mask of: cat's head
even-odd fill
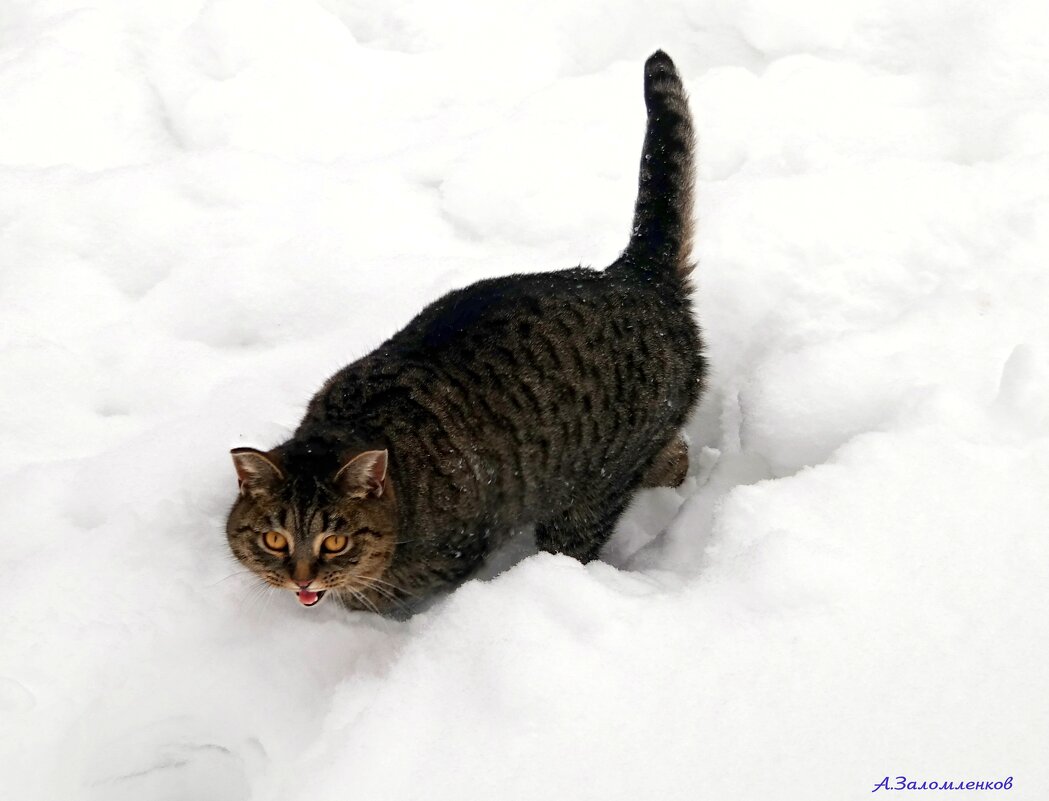
[[[229,546],[238,560],[272,586],[295,591],[301,604],[313,607],[330,589],[362,593],[381,579],[393,558],[397,540],[394,490],[387,474],[387,450],[368,450],[328,464],[321,460],[320,465],[287,457],[279,448],[266,453],[249,448],[238,448],[231,451],[241,491],[226,523]]]

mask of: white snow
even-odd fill
[[[698,0],[657,5],[636,0],[430,3],[362,0],[187,1],[7,0],[0,24],[0,797],[32,801],[359,799],[847,799],[867,797],[880,781],[1013,781],[1013,788],[976,797],[1049,798],[1049,365],[1049,5],[1033,2]],[[643,124],[641,64],[659,46],[675,57],[691,93],[701,141],[697,298],[712,365],[709,393],[691,426],[692,472],[684,487],[639,496],[600,562],[586,566],[515,543],[479,578],[407,622],[298,605],[290,594],[264,593],[227,555],[222,524],[236,487],[228,448],[280,442],[324,378],[398,329],[429,299],[484,276],[609,262],[627,240]],[[972,797],[927,790],[905,798]]]

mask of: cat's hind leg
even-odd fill
[[[683,483],[688,469],[688,445],[681,436],[677,435],[653,458],[641,480],[641,486],[646,488],[661,487],[678,487]]]

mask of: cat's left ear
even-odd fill
[[[388,450],[374,450],[361,453],[345,464],[335,475],[334,482],[337,488],[347,496],[357,498],[372,497],[379,498],[385,490],[388,461]]]
[[[238,477],[238,483],[242,493],[265,492],[274,488],[283,480],[284,475],[277,462],[276,456],[271,453],[265,453],[252,448],[240,447],[230,451]]]

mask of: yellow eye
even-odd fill
[[[263,538],[263,543],[265,547],[273,551],[286,551],[288,548],[288,541],[284,535],[275,531],[268,531]]]
[[[344,550],[348,543],[348,538],[344,535],[328,535],[322,542],[322,550],[327,553],[332,554],[340,552]]]

